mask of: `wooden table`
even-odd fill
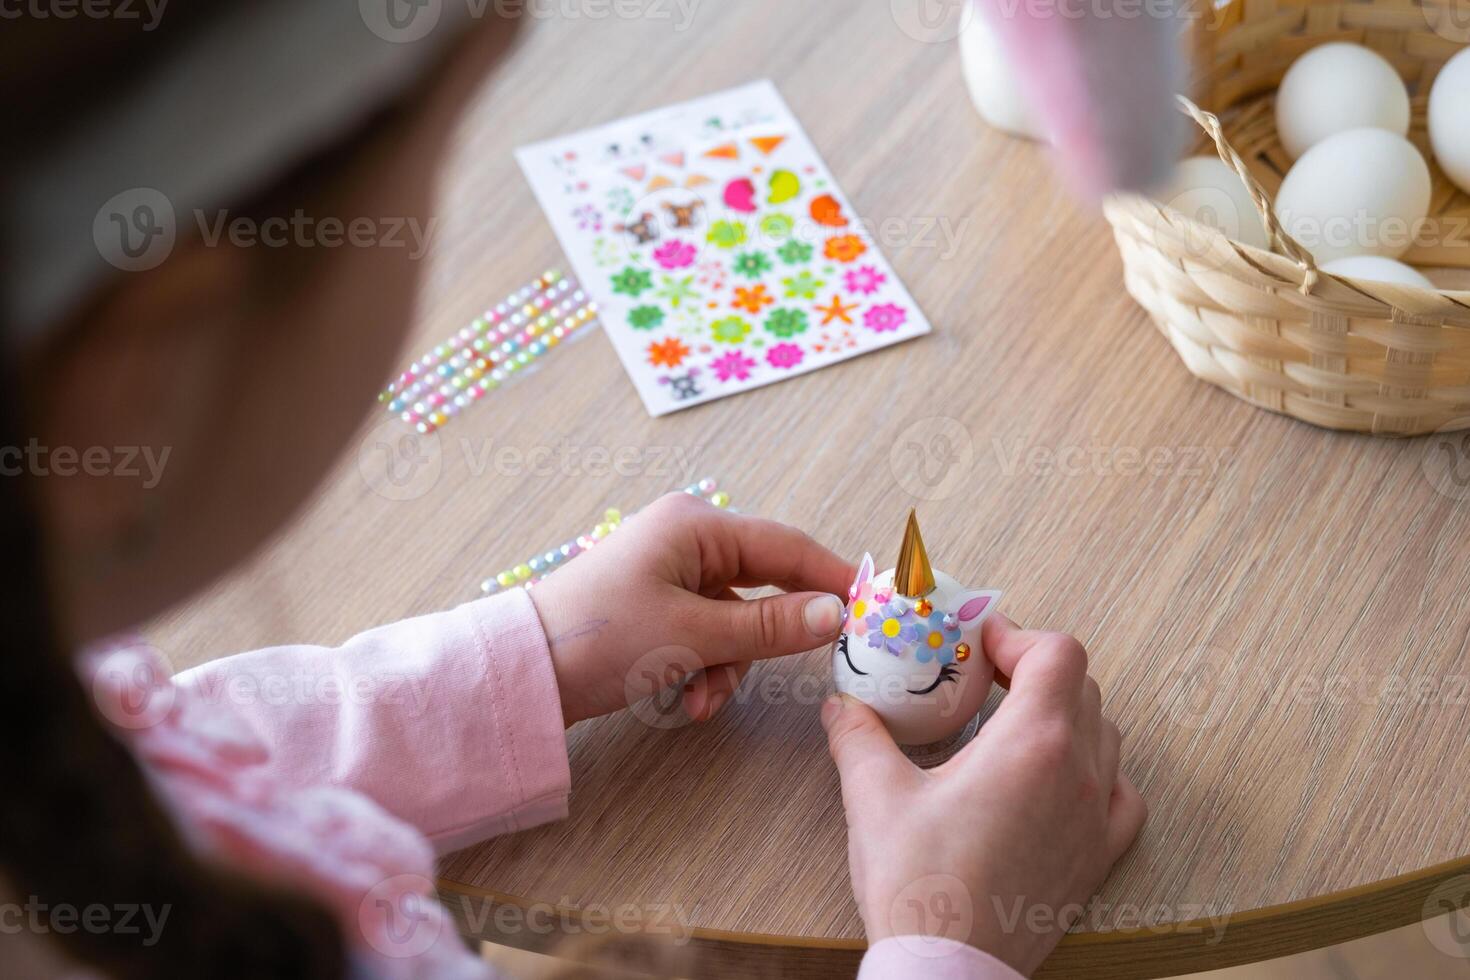
[[[904,513],[917,504],[933,560],[965,581],[1006,588],[1005,611],[1023,623],[1075,632],[1089,647],[1108,710],[1125,733],[1123,766],[1152,806],[1149,826],[1101,891],[1099,911],[1052,958],[1047,975],[1154,976],[1259,959],[1416,921],[1437,884],[1470,868],[1470,754],[1464,751],[1469,713],[1470,489],[1434,481],[1437,445],[1335,435],[1254,409],[1193,379],[1123,291],[1120,265],[1101,217],[1070,205],[1037,146],[986,130],[964,96],[955,44],[919,42],[897,27],[887,4],[744,2],[699,4],[687,31],[674,19],[541,19],[470,113],[454,157],[415,350],[437,341],[505,291],[562,259],[510,156],[513,146],[757,78],[773,77],[863,215],[884,229],[884,249],[935,325],[934,335],[802,378],[657,420],[648,417],[600,334],[554,354],[539,373],[499,392],[439,433],[437,478],[409,500],[384,499],[362,478],[355,444],[312,506],[258,560],[149,631],[180,666],[280,640],[337,641],[364,627],[472,599],[483,575],[585,529],[609,504],[631,509],[692,478],[715,475],[741,508],[802,526],[841,552],[893,562]],[[848,886],[838,785],[813,706],[827,680],[823,653],[758,667],[733,706],[708,726],[654,728],[627,711],[571,730],[572,819],[454,854],[443,865],[445,897],[676,911],[727,972],[826,975],[852,968],[862,942]],[[1227,915],[1226,927],[1117,929],[1140,909],[1149,923]],[[597,466],[598,452],[639,459],[631,476]],[[542,446],[553,466],[513,460]]]

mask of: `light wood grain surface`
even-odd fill
[[[365,480],[377,410],[311,507],[248,567],[147,631],[179,666],[278,641],[336,642],[371,625],[473,599],[483,576],[586,529],[609,504],[629,510],[692,478],[716,476],[741,509],[798,524],[840,552],[893,562],[907,508],[917,505],[933,562],[966,582],[1006,589],[1005,612],[1025,624],[1072,631],[1088,645],[1108,710],[1125,734],[1123,765],[1152,807],[1142,838],[1104,886],[1095,927],[1108,928],[1140,909],[1154,919],[1222,915],[1322,895],[1470,854],[1467,656],[1470,498],[1435,469],[1450,446],[1329,434],[1252,408],[1193,379],[1123,291],[1120,264],[1102,219],[1069,203],[1038,147],[985,129],[964,95],[955,44],[919,43],[897,27],[886,3],[743,1],[699,4],[686,31],[673,19],[542,18],[471,110],[447,174],[442,222],[412,347],[426,347],[561,256],[511,158],[513,146],[765,76],[774,79],[864,217],[906,229],[883,247],[935,326],[934,335],[798,379],[657,420],[649,419],[600,333],[553,354],[539,372],[491,396],[438,434],[438,476],[413,500],[385,500]],[[757,667],[734,704],[713,724],[659,729],[626,712],[570,731],[573,790],[570,820],[469,849],[446,860],[444,878],[482,889],[571,905],[667,905],[701,928],[839,940],[862,936],[847,883],[842,808],[814,706],[828,681],[823,653]],[[938,433],[961,455],[935,489],[915,480],[916,467]],[[625,477],[588,465],[588,451],[637,451],[640,472]],[[535,471],[498,453],[547,447],[554,465]]]

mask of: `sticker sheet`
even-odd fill
[[[649,412],[656,416],[794,376],[929,332],[929,324],[899,280],[774,86],[759,82],[518,150],[517,158],[585,290],[600,306],[599,318]]]

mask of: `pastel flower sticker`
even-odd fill
[[[900,656],[907,645],[902,636],[907,619],[912,617],[912,611],[906,608],[897,608],[888,604],[882,604],[878,610],[871,613],[866,617],[867,639],[870,648],[883,650],[895,656]]]
[[[813,246],[793,239],[788,241],[779,248],[776,253],[783,263],[790,265],[797,265],[810,261],[813,253]]]
[[[734,249],[746,241],[746,230],[743,224],[722,219],[712,223],[707,233],[707,240],[719,248]]]
[[[660,277],[660,286],[655,296],[666,301],[671,307],[678,308],[686,300],[698,300],[700,293],[694,288],[692,275],[679,278],[665,275]]]
[[[775,303],[775,299],[768,292],[764,284],[757,284],[750,288],[739,286],[735,287],[734,296],[731,305],[754,315],[760,314],[765,307]]]
[[[784,295],[788,298],[799,298],[811,300],[815,300],[817,291],[825,285],[824,281],[816,278],[810,272],[804,271],[796,276],[783,278]]]
[[[614,293],[621,293],[635,298],[652,286],[651,274],[646,270],[628,266],[611,277],[612,284]]]
[[[871,264],[845,271],[844,278],[847,291],[858,295],[870,295],[876,292],[887,280],[887,276]]]
[[[635,202],[632,192],[628,188],[622,187],[615,187],[608,192],[607,201],[608,210],[621,217],[627,215],[631,210]]]
[[[781,338],[789,338],[808,329],[808,321],[806,313],[800,310],[785,308],[781,308],[772,311],[767,318],[764,325],[767,331]]]
[[[732,316],[715,321],[711,325],[712,334],[715,341],[729,344],[740,344],[752,328],[743,318]]]
[[[907,321],[907,311],[898,305],[889,303],[877,305],[869,308],[864,314],[864,326],[878,333],[895,331]]]
[[[664,322],[664,312],[656,306],[648,305],[643,305],[633,308],[627,315],[628,321],[631,327],[642,330],[654,329]]]
[[[734,260],[733,267],[735,273],[750,279],[757,279],[772,268],[771,260],[763,253],[758,251],[741,252]]]
[[[662,268],[670,270],[684,268],[693,264],[697,253],[695,247],[690,243],[677,239],[670,239],[653,251],[653,258]]]
[[[710,366],[714,371],[718,380],[722,382],[733,380],[745,381],[750,377],[751,369],[756,366],[756,362],[739,351],[731,351],[712,361]]]
[[[657,367],[676,367],[680,365],[690,352],[690,348],[677,338],[669,337],[660,342],[650,343],[647,349],[650,364]]]
[[[798,366],[804,358],[804,352],[798,345],[787,343],[780,343],[769,348],[766,354],[766,359],[768,363],[777,368],[788,369]]]
[[[824,256],[829,259],[844,263],[852,262],[867,251],[867,246],[858,236],[849,234],[829,238],[824,245]]]

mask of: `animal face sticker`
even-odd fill
[[[994,590],[965,590],[951,577],[935,570],[935,589],[924,597],[911,598],[896,594],[891,570],[874,577],[872,557],[865,555],[849,598],[843,630],[833,647],[833,670],[837,689],[872,706],[900,744],[917,745],[939,741],[961,730],[983,705],[993,677],[993,668],[980,647],[980,624],[996,607],[1002,593]]]

